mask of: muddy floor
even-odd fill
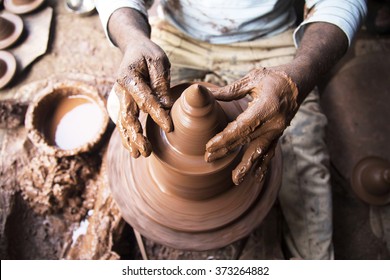
[[[104,154],[109,138],[108,132],[99,148],[91,152],[66,158],[58,158],[43,154],[28,140],[23,117],[27,107],[36,93],[58,81],[70,80],[85,83],[96,88],[104,99],[111,88],[121,54],[107,42],[97,15],[81,17],[69,13],[65,10],[63,1],[46,1],[53,11],[47,52],[19,74],[9,87],[0,91],[1,104],[0,109],[0,142],[1,146],[0,171],[0,259],[138,259],[142,257],[132,230],[121,217],[118,209],[110,194],[105,175],[105,161]],[[390,206],[372,207],[359,200],[351,190],[348,177],[333,164],[332,171],[334,206],[334,235],[335,257],[339,259],[390,259]],[[144,239],[145,251],[149,258],[166,259],[286,259],[280,237],[281,216],[277,203],[262,225],[249,237],[223,249],[210,252],[193,252],[173,250]],[[343,63],[354,57],[373,53],[390,54],[390,37],[374,35],[363,29]],[[332,136],[328,134],[328,142],[337,145]],[[332,114],[332,110],[328,110],[326,114]],[[109,132],[113,129],[110,125]]]

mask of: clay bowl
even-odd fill
[[[0,51],[0,89],[4,87],[11,81],[15,74],[17,67],[16,60],[12,54],[6,51]]]
[[[15,43],[20,37],[23,31],[23,23],[22,19],[18,16],[10,13],[4,12],[0,14],[0,49],[4,49],[9,47]]]
[[[76,155],[80,153],[92,151],[99,146],[103,140],[106,132],[109,121],[108,115],[105,108],[105,103],[98,93],[97,89],[82,82],[70,81],[63,81],[50,86],[39,92],[27,110],[25,124],[28,131],[28,136],[35,146],[40,149],[43,153],[59,157]]]
[[[6,10],[15,14],[23,14],[31,12],[35,10],[41,6],[45,0],[4,0],[4,6]]]

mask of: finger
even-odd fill
[[[137,158],[140,156],[140,153],[136,145],[132,142],[131,143],[131,138],[128,134],[128,130],[124,127],[122,120],[119,118],[117,122],[117,127],[119,131],[121,138],[123,146],[129,151],[132,157]]]
[[[269,164],[271,160],[275,154],[275,149],[277,144],[277,140],[275,140],[271,145],[261,161],[258,161],[256,168],[255,166],[256,173],[255,175],[257,179],[261,182],[264,178],[268,170]]]
[[[142,128],[138,129],[141,125],[138,120],[138,118],[123,118],[121,114],[121,116],[118,120],[117,126],[121,136],[123,145],[130,151],[131,155],[135,158],[139,157],[140,154],[146,157],[150,155],[152,151],[150,142],[147,139],[142,133]]]
[[[248,136],[256,130],[256,128],[260,126],[265,115],[272,115],[274,112],[261,112],[262,103],[252,103],[245,111],[238,116],[236,120],[228,124],[224,130],[218,134],[208,141],[206,145],[206,151],[212,154],[213,153],[222,148],[228,147],[230,151],[241,145],[248,143],[252,139]]]
[[[169,93],[170,83],[170,64],[168,59],[166,56],[155,60],[149,59],[148,64],[149,71],[150,83],[151,88],[164,108],[171,108],[173,104],[173,100]]]
[[[280,118],[275,118],[275,120],[266,122],[259,127],[253,132],[246,137],[239,138],[236,142],[233,142],[228,145],[215,150],[215,151],[209,153],[206,149],[205,158],[206,162],[211,162],[223,157],[235,150],[239,146],[244,145],[259,137],[264,137],[265,134],[272,132],[276,135],[281,135],[286,127],[282,117],[278,117]]]
[[[243,97],[252,89],[253,85],[250,79],[249,75],[242,77],[241,79],[234,82],[229,85],[222,87],[210,88],[211,93],[212,93],[217,100],[226,101],[230,101],[239,99]]]
[[[131,78],[127,77],[122,80],[123,86],[133,98],[136,103],[141,110],[149,114],[152,118],[164,131],[169,132],[172,130],[173,125],[170,117],[166,111],[162,107],[156,96],[153,95],[151,90],[149,86],[145,82],[141,74],[137,71],[133,70],[131,76]]]
[[[274,142],[275,138],[278,138],[279,133],[274,130],[270,130],[259,137],[253,140],[248,146],[241,161],[235,169],[233,170],[232,175],[233,182],[237,185],[241,183],[249,172],[254,164],[264,156],[268,150],[270,145]]]
[[[138,157],[140,152],[144,156],[149,156],[151,152],[151,146],[148,140],[143,135],[143,130],[138,118],[139,112],[137,105],[131,96],[118,84],[113,87],[116,93],[119,98],[120,108],[120,112],[118,118],[117,126],[121,136],[124,145],[126,149],[128,149],[133,157]]]
[[[210,88],[210,90],[213,94],[217,100],[226,101],[236,100],[241,98],[248,94],[254,88],[254,84],[256,83],[266,75],[266,68],[256,69],[250,72],[242,78],[236,81],[229,85],[223,87],[215,88]]]

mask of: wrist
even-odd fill
[[[108,32],[110,37],[116,46],[118,46],[122,52],[125,52],[126,48],[133,43],[143,39],[149,39],[151,30],[148,20],[143,14],[136,10],[131,8],[120,8],[113,13],[110,18],[108,24]]]
[[[276,72],[283,73],[286,78],[290,81],[289,83],[295,86],[296,90],[296,99],[298,104],[301,104],[308,94],[314,87],[317,80],[316,71],[313,71],[313,68],[308,61],[298,59],[294,59],[293,61],[287,64],[271,68]]]

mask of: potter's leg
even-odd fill
[[[327,121],[320,109],[318,91],[314,89],[301,106],[290,126],[286,130],[280,141],[283,153],[283,179],[279,198],[286,224],[284,232],[285,242],[293,257],[308,259],[333,259],[332,235],[332,210],[330,176],[328,167],[329,159],[327,148],[324,139],[325,128]]]

